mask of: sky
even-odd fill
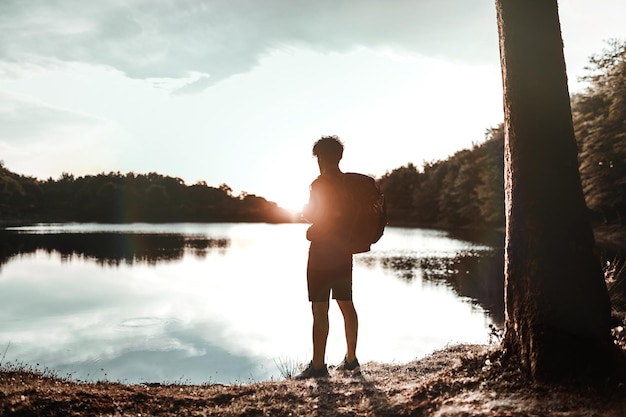
[[[503,122],[502,89],[494,0],[109,0],[105,1],[63,0],[0,0],[0,158],[5,167],[17,173],[42,179],[57,178],[65,172],[79,176],[113,172],[157,173],[180,178],[190,185],[202,180],[214,187],[227,183],[236,195],[243,192],[262,196],[289,209],[299,209],[307,201],[309,184],[319,173],[310,148],[321,135],[338,135],[346,147],[340,168],[378,177],[410,162],[419,167],[424,162],[441,160],[484,140],[486,130]],[[601,52],[609,38],[626,38],[626,3],[622,0],[561,0],[559,6],[570,92],[582,91],[585,86],[578,81],[591,55]]]

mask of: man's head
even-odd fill
[[[330,165],[338,165],[342,157],[344,148],[343,144],[336,135],[331,136],[324,136],[315,143],[313,147],[313,155],[318,158],[318,162]]]

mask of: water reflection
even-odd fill
[[[398,278],[410,281],[418,277],[436,283],[444,283],[452,288],[460,297],[467,297],[490,312],[495,322],[501,326],[504,322],[504,255],[502,250],[491,250],[487,251],[467,251],[453,257],[392,257],[383,259],[382,263],[385,268],[391,269]]]
[[[2,231],[0,235],[0,265],[4,264],[11,258],[17,255],[31,254],[41,250],[49,253],[58,252],[63,259],[70,261],[74,258],[83,258],[92,259],[101,264],[114,265],[140,263],[156,264],[157,262],[178,260],[182,258],[186,251],[200,257],[206,256],[208,251],[216,249],[223,251],[230,246],[230,238],[212,238],[203,236],[172,234],[104,232],[94,233],[60,232],[48,233],[35,233],[11,231]]]
[[[0,233],[0,349],[11,343],[6,357],[31,364],[40,363],[79,379],[106,379],[133,382],[187,381],[196,383],[262,380],[281,377],[274,362],[281,358],[303,362],[310,359],[310,308],[306,294],[306,260],[308,244],[304,238],[306,225],[224,224],[207,225],[185,224],[177,225],[65,225],[15,229]],[[501,281],[498,251],[487,245],[479,245],[432,230],[390,228],[371,253],[355,256],[354,293],[361,321],[359,354],[361,361],[405,362],[454,342],[485,343],[488,339],[488,325],[499,320],[497,301]],[[346,351],[339,310],[333,304],[327,356],[330,364],[339,362]]]
[[[71,261],[74,257],[92,259],[102,265],[112,265],[140,263],[154,264],[161,262],[180,260],[186,252],[201,258],[206,256],[209,251],[216,250],[223,255],[231,244],[230,238],[166,233],[131,233],[102,231],[97,233],[62,232],[44,233],[32,231],[0,231],[0,266],[14,256],[34,253],[39,250],[49,253],[59,253],[64,260]],[[444,282],[450,285],[459,296],[470,298],[480,304],[492,314],[496,322],[500,324],[504,321],[504,301],[503,250],[485,249],[483,250],[462,250],[454,256],[421,256],[417,254],[406,256],[387,256],[379,259],[369,256],[360,257],[357,262],[372,267],[379,262],[384,270],[390,270],[397,278],[408,281],[418,278],[434,282]],[[489,243],[497,241],[491,236]]]
[[[360,262],[370,268],[375,267],[378,263],[385,270],[391,271],[393,275],[399,279],[409,282],[421,280],[448,285],[459,297],[464,297],[481,306],[490,313],[495,323],[501,326],[504,322],[504,255],[502,249],[462,251],[454,256],[421,256],[417,255],[391,256],[376,258],[371,256],[361,259]]]

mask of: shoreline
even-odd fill
[[[83,382],[52,376],[46,372],[8,368],[6,364],[0,367],[0,416],[39,415],[168,416],[172,415],[209,416],[292,416],[303,415],[354,416],[358,415],[389,416],[435,415],[440,416],[547,416],[557,414],[564,417],[596,415],[611,416],[626,416],[626,380],[619,383],[607,382],[599,386],[555,385],[533,383],[516,369],[501,364],[499,345],[454,345],[432,353],[421,359],[402,364],[364,363],[361,377],[352,378],[339,375],[331,369],[331,377],[323,380],[295,381],[291,379],[240,384],[126,384],[118,382]],[[615,225],[594,229],[597,244],[612,249],[623,256],[626,247],[624,229]]]
[[[363,364],[361,376],[344,376],[331,369],[331,377],[300,381],[288,380],[228,385],[141,384],[130,385],[114,382],[81,383],[25,371],[0,371],[0,412],[3,416],[36,415],[168,416],[173,415],[198,416],[290,416],[308,415],[329,416],[470,416],[546,416],[556,414],[568,417],[593,415],[622,416],[626,410],[626,384],[606,383],[596,386],[534,384],[516,369],[502,365],[498,345],[453,345],[433,353],[422,359],[399,365],[371,363]]]

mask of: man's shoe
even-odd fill
[[[358,373],[360,370],[360,365],[357,358],[350,362],[347,362],[347,358],[345,356],[344,359],[336,368],[339,371],[345,372]]]
[[[299,374],[294,377],[294,379],[299,380],[307,379],[312,378],[320,378],[328,376],[328,370],[326,365],[324,365],[319,369],[315,369],[312,362],[310,362],[306,369]]]

